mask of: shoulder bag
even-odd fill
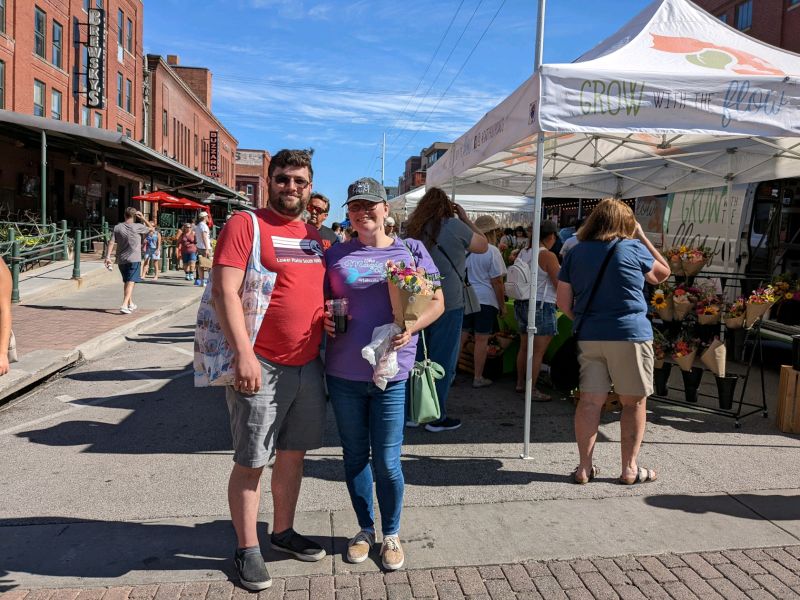
[[[194,387],[233,385],[235,373],[232,363],[233,353],[221,328],[212,295],[214,280],[213,273],[201,300],[196,322],[194,352]],[[248,211],[254,227],[253,245],[239,293],[242,303],[246,327],[251,344],[254,344],[270,301],[277,274],[266,270],[261,263],[260,229],[256,215]]]
[[[445,257],[452,267],[454,272],[461,282],[463,287],[464,309],[464,313],[465,315],[477,313],[481,311],[480,303],[476,293],[469,282],[468,275],[468,271],[465,267],[465,276],[462,278],[455,265],[441,245],[437,243],[436,246]]]
[[[410,401],[410,418],[414,423],[423,424],[439,420],[441,417],[441,413],[435,384],[437,379],[442,379],[445,374],[443,367],[428,358],[424,329],[419,336],[423,344],[424,360],[415,362],[409,376],[408,384]]]

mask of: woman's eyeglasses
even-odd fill
[[[349,211],[354,212],[374,212],[377,208],[377,203],[367,202],[352,202],[347,205]]]
[[[280,186],[284,186],[288,185],[292,180],[296,187],[300,189],[306,188],[311,182],[301,177],[293,177],[281,174],[273,178],[276,184]]]

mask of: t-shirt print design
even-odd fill
[[[364,287],[369,284],[380,283],[386,280],[386,265],[373,259],[347,256],[342,259],[337,267],[346,273],[345,279],[345,283],[353,287]]]
[[[318,264],[322,262],[323,250],[318,241],[311,239],[299,239],[272,235],[272,241],[277,263],[289,263]]]

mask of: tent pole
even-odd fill
[[[726,198],[725,205],[726,206],[725,217],[726,222],[725,229],[725,234],[724,247],[725,251],[724,266],[724,271],[729,273],[730,265],[730,254],[735,250],[736,242],[734,242],[733,247],[729,247],[730,229],[730,224],[732,220],[732,201],[734,164],[734,150],[728,149],[729,165],[729,170],[726,178],[727,182]]]
[[[527,335],[528,339],[526,361],[524,444],[521,459],[530,459],[531,409],[532,392],[535,382],[532,381],[532,366],[534,341],[536,330],[535,316],[536,298],[538,283],[538,259],[540,235],[544,141],[544,133],[540,131],[537,137],[535,193],[531,239],[530,287],[529,296]],[[539,0],[535,62],[535,72],[540,73],[542,62],[544,34],[545,8],[546,0]]]

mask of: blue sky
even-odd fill
[[[342,219],[347,184],[362,176],[380,177],[380,151],[383,132],[387,135],[385,185],[396,185],[407,157],[436,141],[453,141],[532,74],[538,1],[532,0],[226,0],[154,0],[145,2],[144,52],[179,55],[182,65],[207,67],[213,71],[212,110],[238,139],[240,148],[263,148],[273,152],[285,147],[314,148],[314,189],[332,198],[332,212],[327,223]],[[550,0],[547,5],[544,62],[569,62],[617,30],[648,4],[648,0]]]

